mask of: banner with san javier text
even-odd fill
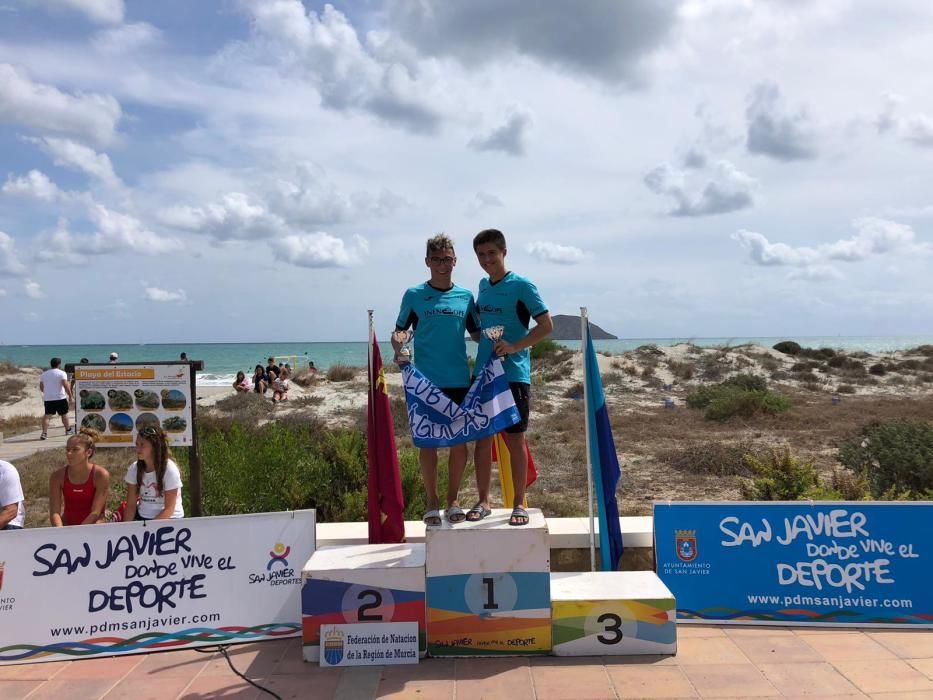
[[[714,503],[654,503],[655,549],[658,575],[676,597],[678,621],[760,624],[786,624],[933,627],[933,548],[929,534],[933,531],[933,502],[722,502]]]
[[[191,446],[193,433],[190,379],[190,366],[186,364],[153,363],[136,365],[122,364],[92,365],[75,365],[76,422],[80,427],[93,429],[102,434],[97,446],[133,446],[139,430],[147,426],[161,427],[168,435],[169,443],[174,446]]]
[[[302,568],[315,549],[315,511],[304,511],[21,530],[2,534],[0,549],[0,665],[44,661],[65,660],[279,638],[301,633],[300,598]]]

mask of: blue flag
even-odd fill
[[[585,343],[585,382],[587,401],[587,419],[591,470],[595,486],[598,514],[601,568],[607,571],[617,570],[624,548],[622,539],[616,495],[616,489],[621,473],[616,452],[595,351],[587,320]]]
[[[447,447],[489,437],[519,422],[520,418],[500,357],[492,356],[476,377],[461,406],[451,400],[413,365],[409,363],[402,366],[403,381],[413,444],[418,447]]]

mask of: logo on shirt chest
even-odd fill
[[[465,312],[462,310],[454,309],[447,307],[438,307],[425,310],[424,315],[426,317],[443,316],[447,316],[461,318],[465,317]]]

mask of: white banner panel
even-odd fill
[[[348,666],[418,664],[419,660],[419,639],[418,622],[383,622],[379,623],[338,624],[324,624],[320,626],[321,644],[320,665],[326,667]]]
[[[75,365],[76,423],[81,427],[93,428],[102,434],[98,446],[133,446],[138,430],[148,425],[160,426],[167,432],[171,446],[190,446],[192,442],[192,398],[190,394],[190,367],[186,364],[142,364],[138,365],[120,364],[116,365]]]
[[[315,550],[315,511],[305,511],[20,530],[0,534],[0,665],[82,658],[297,636],[301,633],[301,568]]]

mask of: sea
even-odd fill
[[[47,367],[51,357],[60,357],[64,363],[78,363],[83,357],[94,363],[106,363],[111,352],[118,352],[120,362],[137,363],[177,360],[183,351],[190,359],[203,361],[204,367],[197,379],[199,385],[225,385],[233,383],[237,371],[243,370],[249,377],[256,364],[264,364],[271,355],[280,363],[287,362],[292,368],[305,369],[311,360],[321,372],[336,364],[365,367],[367,363],[367,342],[304,342],[224,343],[194,343],[103,345],[0,345],[0,361],[8,361],[20,366]],[[933,343],[933,335],[911,336],[851,336],[664,338],[637,338],[594,341],[596,351],[617,354],[646,345],[669,346],[687,342],[703,347],[735,346],[752,343],[769,347],[782,340],[794,340],[804,347],[827,347],[849,351],[864,351],[874,353],[891,352]],[[381,356],[388,361],[392,356],[391,345],[380,342]],[[570,349],[579,350],[580,340],[557,341]],[[476,344],[468,343],[468,351],[475,353]]]

